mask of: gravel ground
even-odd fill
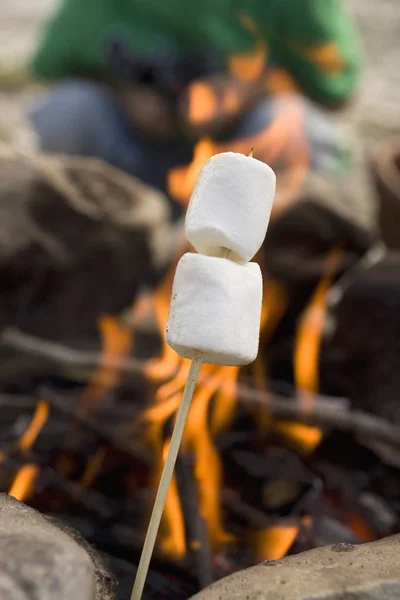
[[[362,141],[366,147],[388,135],[400,134],[399,98],[400,88],[400,0],[345,0],[349,10],[353,14],[359,28],[364,52],[365,69],[360,91],[353,104],[340,118],[343,127],[352,137]],[[11,91],[1,87],[1,81],[5,74],[23,65],[38,40],[40,29],[47,16],[57,4],[57,0],[0,0],[0,139],[7,140],[13,139],[14,133],[23,127],[23,106],[39,93],[38,89],[31,85]]]

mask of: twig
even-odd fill
[[[0,408],[5,409],[13,409],[16,411],[24,409],[32,409],[36,406],[37,399],[33,397],[23,395],[0,393]]]
[[[323,426],[334,427],[338,429],[368,436],[372,439],[377,439],[396,445],[400,444],[400,427],[392,424],[384,419],[363,411],[352,411],[349,407],[350,403],[348,399],[316,395],[314,404],[306,413],[299,397],[288,398],[239,386],[238,392],[241,403],[245,405],[256,405],[263,406],[276,418],[292,420]],[[1,343],[9,343],[12,347],[28,351],[47,359],[52,362],[57,362],[73,367],[91,370],[100,364],[100,354],[95,352],[83,352],[55,343],[25,334],[17,330],[8,329],[1,335]],[[107,367],[117,368],[126,374],[144,375],[146,362],[134,359],[126,359],[107,363]],[[8,405],[8,396],[0,395],[0,404]]]
[[[40,356],[48,360],[53,363],[60,363],[64,366],[86,370],[91,370],[99,365],[102,358],[100,352],[88,352],[77,350],[67,346],[27,334],[14,328],[8,328],[1,333],[0,344],[7,344],[13,348]],[[139,374],[143,376],[146,364],[146,361],[135,359],[111,360],[106,363],[107,368],[114,368],[119,370],[123,374]]]
[[[142,552],[131,597],[131,600],[140,600],[142,595],[148,570],[156,539],[162,515],[168,490],[172,476],[180,445],[197,378],[202,360],[200,356],[192,360],[183,395],[177,415],[166,460],[161,477]]]
[[[284,420],[294,420],[305,423],[325,427],[331,427],[391,443],[396,445],[400,445],[400,427],[392,424],[379,416],[357,410],[351,410],[349,401],[347,399],[313,396],[314,401],[306,410],[301,397],[287,398],[239,386],[238,391],[239,402],[246,406],[259,406],[264,407],[267,413],[276,418]]]

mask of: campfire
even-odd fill
[[[145,598],[186,599],[215,580],[245,567],[330,543],[373,541],[399,530],[399,460],[400,426],[353,406],[348,398],[327,396],[321,384],[325,329],[331,315],[332,289],[348,267],[345,246],[338,241],[323,252],[320,275],[293,318],[293,298],[287,288],[268,269],[268,258],[262,250],[256,258],[263,269],[264,283],[260,352],[256,361],[247,368],[204,365],[199,376],[174,477],[168,495],[154,557],[145,590]],[[42,378],[33,395],[6,388],[0,396],[2,410],[0,468],[1,491],[75,527],[107,557],[120,582],[120,598],[127,598],[135,571],[189,365],[168,346],[162,336],[168,312],[173,274],[180,255],[191,250],[182,243],[154,290],[142,292],[122,315],[100,314],[97,318],[100,353],[70,348],[17,331],[9,331],[5,338],[16,348],[29,348],[50,359],[61,354],[78,376]],[[301,114],[290,112],[290,120],[284,112],[263,134],[228,145],[230,150],[247,153],[252,145],[266,162],[279,163],[285,135],[297,140],[286,157],[286,175],[277,215],[285,210],[306,176],[309,161],[301,132]],[[209,157],[228,148],[205,139],[198,143],[191,166],[171,171],[169,181],[171,194],[185,206],[201,168]],[[289,322],[295,322],[289,368],[286,349],[282,359],[276,352],[272,370],[269,355],[272,342]]]

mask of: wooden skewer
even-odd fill
[[[164,466],[159,485],[144,544],[131,596],[131,600],[141,600],[142,594],[161,519],[169,486],[171,481],[187,417],[189,410],[202,360],[201,355],[192,360],[182,399],[180,404],[175,423],[167,456]]]
[[[182,438],[196,383],[202,360],[201,354],[199,356],[192,359],[182,398],[176,418],[175,423],[167,456],[163,469],[144,544],[131,596],[131,600],[141,600],[142,595],[157,535],[163,512],[168,490],[172,477]],[[226,248],[221,248],[220,258],[228,258],[230,250]]]

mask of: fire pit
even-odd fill
[[[255,564],[331,544],[372,542],[399,531],[400,497],[400,421],[356,397],[358,386],[339,388],[337,373],[343,370],[343,356],[330,348],[343,349],[338,306],[346,306],[344,298],[359,298],[352,287],[356,275],[368,284],[360,293],[371,288],[382,257],[368,253],[375,243],[374,238],[315,200],[312,192],[304,196],[300,218],[296,207],[277,222],[259,258],[266,279],[262,319],[261,350],[256,363],[244,369],[203,365],[195,395],[145,592],[145,598],[186,600],[217,580]],[[105,557],[119,584],[119,599],[128,599],[153,500],[189,365],[169,348],[160,336],[167,316],[173,270],[183,247],[171,259],[174,243],[166,243],[154,261],[154,245],[171,226],[162,209],[155,220],[146,220],[143,206],[147,191],[141,187],[130,207],[126,180],[115,171],[99,168],[108,190],[109,206],[99,206],[96,191],[80,173],[86,164],[51,163],[57,176],[46,179],[46,193],[20,205],[20,212],[33,222],[24,249],[13,243],[1,266],[3,281],[20,265],[13,289],[2,306],[1,356],[0,490],[79,531]],[[318,559],[326,570],[327,550],[315,550],[262,570],[284,573]],[[70,220],[73,237],[49,239],[58,202]],[[294,222],[301,251],[289,251]],[[44,175],[30,165],[27,186]],[[87,280],[89,270],[92,274],[90,290],[78,304]],[[95,257],[81,241],[89,239],[99,251]],[[280,245],[281,262],[274,260],[274,243]],[[24,310],[16,299],[29,297],[29,306]],[[119,255],[124,256],[123,271],[116,273]],[[60,292],[54,299],[52,281],[58,281]],[[218,590],[235,588],[237,579],[230,579],[227,588],[213,587]],[[332,552],[336,570],[341,568],[341,559]],[[333,321],[336,338],[326,328]],[[112,274],[113,285],[100,274]],[[154,206],[163,206],[164,199],[156,198]],[[358,363],[358,378],[365,373]],[[130,214],[129,224],[120,216]],[[333,291],[342,298],[335,303]],[[97,226],[102,233],[96,241]]]

